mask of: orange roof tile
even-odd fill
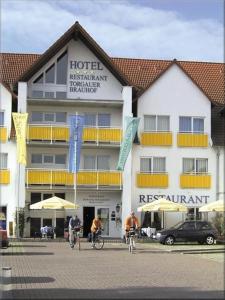
[[[199,62],[189,61],[179,61],[179,63],[186,72],[199,86],[212,101],[216,104],[225,104],[225,100],[224,63]],[[171,60],[160,60],[142,59],[120,58],[111,58],[114,64],[115,64],[134,86],[142,90],[149,86],[171,63]],[[2,53],[0,56],[1,80],[8,84],[14,84],[23,73],[28,70],[31,66],[41,55],[35,54],[26,54]]]

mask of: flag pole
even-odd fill
[[[78,130],[77,126],[78,122],[78,114],[76,111],[76,124],[75,128],[76,132],[75,149],[75,166],[74,181],[74,214],[75,212],[75,206],[77,198],[77,146],[78,134]]]

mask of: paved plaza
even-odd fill
[[[44,241],[30,241],[11,242],[11,246],[7,249],[1,249],[1,267],[11,267],[11,277],[2,280],[3,291],[0,296],[4,299],[96,299],[104,298],[109,299],[158,299],[162,298],[169,299],[181,298],[198,299],[224,299],[224,245],[202,246],[194,245],[190,247],[186,245],[169,247],[153,243],[138,243],[134,254],[129,254],[127,244],[111,242],[106,243],[103,250],[97,250],[91,249],[90,244],[85,241],[81,243],[81,251],[70,249],[68,242]],[[214,253],[201,254],[200,249],[207,250],[213,248]],[[187,249],[193,251],[188,254]]]

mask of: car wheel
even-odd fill
[[[167,238],[166,236],[165,243],[167,245],[173,245],[175,240],[176,239],[172,236],[168,236]]]
[[[214,237],[210,235],[208,236],[207,236],[205,241],[207,245],[213,245],[214,243]]]

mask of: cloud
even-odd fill
[[[125,57],[159,59],[171,59],[176,58],[180,60],[215,61],[223,61],[223,25],[215,19],[197,19],[187,20],[187,18],[182,18],[181,14],[171,10],[154,9],[149,6],[143,6],[138,0],[136,3],[127,1],[105,1],[96,0],[92,1],[68,0],[59,1],[52,0],[38,1],[16,0],[18,1],[2,0],[2,12],[1,25],[2,29],[1,40],[2,51],[9,52],[42,53],[49,47],[77,20],[84,28],[109,55],[115,57]]]

